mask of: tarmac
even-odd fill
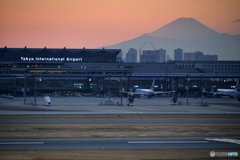
[[[163,150],[174,149],[181,150],[185,149],[186,150],[215,150],[213,151],[220,150],[239,150],[239,141],[240,137],[228,137],[230,138],[222,137],[216,137],[218,138],[213,137],[209,138],[210,137],[168,137],[161,137],[157,138],[90,138],[92,139],[86,138],[72,138],[70,139],[66,138],[60,139],[56,138],[52,139],[3,139],[0,140],[0,150],[10,150],[8,151],[15,150],[21,151],[32,150]]]
[[[15,97],[12,99],[0,98],[0,115],[100,115],[113,115],[118,114],[129,115],[133,114],[142,115],[148,114],[149,115],[155,114],[172,115],[177,114],[175,115],[203,114],[203,115],[207,114],[211,115],[220,114],[234,114],[232,115],[240,114],[240,103],[235,99],[208,98],[204,98],[201,106],[201,98],[188,98],[188,105],[187,102],[187,98],[178,98],[177,104],[171,105],[171,97],[162,97],[142,98],[135,98],[132,106],[127,106],[127,98],[125,97],[122,98],[122,104],[120,97],[111,97],[109,103],[109,98],[91,97],[50,97],[51,104],[47,106],[44,105],[44,100],[43,96],[38,96],[36,99],[36,107],[34,104],[34,97],[26,97],[26,104],[24,104],[24,97]]]

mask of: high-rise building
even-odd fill
[[[157,58],[157,62],[164,63],[162,62],[166,62],[166,50],[165,50],[161,48],[158,50],[156,50]]]
[[[142,63],[149,62],[157,62],[157,58],[156,53],[152,50],[143,50],[142,53],[142,55],[140,55],[140,62],[144,62]]]
[[[202,55],[204,56],[199,56],[199,61],[218,61],[218,55]]]
[[[197,51],[196,53],[195,51],[196,61],[199,61],[199,57],[204,55],[205,54],[199,51]]]
[[[182,61],[183,59],[182,60],[183,56],[183,50],[180,48],[176,49],[174,51],[174,60],[177,61]]]
[[[126,62],[137,62],[137,50],[133,48],[130,48],[128,51],[128,53],[126,53]]]
[[[123,54],[121,50],[117,56],[117,62],[123,62],[122,56]]]
[[[184,60],[187,61],[199,61],[199,57],[204,55],[203,54],[203,53],[199,51],[195,52],[191,52],[189,53],[190,52],[185,52],[184,55]]]
[[[142,55],[140,55],[140,62],[150,62],[161,63],[166,62],[166,50],[160,48],[159,50],[143,50]]]

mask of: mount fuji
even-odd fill
[[[204,37],[209,36],[213,36],[221,34],[209,28],[196,20],[192,18],[180,18],[176,20],[154,31],[148,34],[147,35],[159,37],[163,37],[171,39],[180,40],[193,40]]]
[[[207,55],[218,55],[218,60],[240,60],[240,35],[230,35],[226,33],[219,33],[208,27],[196,20],[192,18],[178,18],[178,19],[150,33],[146,33],[140,36],[130,40],[119,43],[115,45],[107,46],[103,46],[107,49],[122,49],[123,54],[123,58],[125,58],[125,55],[128,49],[131,48],[146,50],[160,49],[161,48],[166,49],[167,54],[169,54],[170,59],[174,59],[173,54],[174,56],[174,49],[180,48],[183,49],[183,52],[193,52],[200,51]]]

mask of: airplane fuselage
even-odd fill
[[[154,91],[153,91],[150,89],[136,89],[135,91],[135,95],[149,96],[153,96],[154,95]]]

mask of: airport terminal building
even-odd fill
[[[0,49],[0,86],[1,94],[7,93],[11,93],[17,96],[22,96],[24,91],[24,85],[26,79],[27,94],[32,95],[36,87],[37,94],[51,93],[70,94],[82,93],[97,94],[106,94],[109,90],[113,94],[118,94],[121,89],[121,84],[124,91],[133,91],[138,88],[150,88],[153,79],[155,79],[155,91],[175,91],[178,96],[186,96],[186,84],[189,83],[189,95],[195,96],[199,91],[201,84],[204,90],[211,90],[217,88],[232,88],[236,85],[236,80],[240,78],[240,61],[171,61],[163,63],[121,63],[117,61],[117,56],[121,50],[119,49],[71,49],[63,48],[59,49],[43,48],[9,48],[5,47]]]

